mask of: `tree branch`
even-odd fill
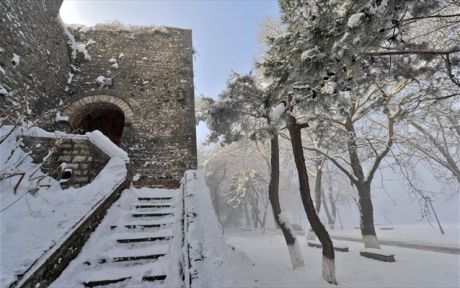
[[[355,184],[359,183],[358,182],[358,180],[344,167],[334,158],[325,152],[321,150],[316,148],[303,146],[304,149],[317,152],[321,154],[327,158],[339,169]]]
[[[460,48],[456,47],[455,47],[448,50],[399,50],[377,51],[373,51],[365,53],[366,55],[371,56],[381,56],[402,55],[447,55],[460,52]]]

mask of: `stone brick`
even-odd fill
[[[92,161],[88,159],[92,157],[80,156],[74,156],[72,160],[72,162],[75,162],[73,163],[78,162],[76,163],[81,162],[86,162],[87,160]]]
[[[87,177],[74,177],[74,180],[72,181],[79,183],[83,183],[87,184],[89,182],[89,178]]]
[[[72,160],[72,156],[68,155],[61,155],[63,156],[59,156],[57,160],[63,162],[71,162]]]

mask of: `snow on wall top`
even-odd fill
[[[115,144],[107,137],[100,132],[99,130],[94,130],[96,131],[88,132],[84,135],[87,136],[90,142],[92,143],[112,158],[119,158],[125,161],[125,162],[129,162],[129,158],[127,153]]]
[[[86,33],[90,31],[125,31],[141,33],[150,33],[154,32],[169,33],[169,30],[192,30],[189,28],[184,28],[172,26],[154,25],[140,25],[126,24],[116,21],[108,23],[99,23],[94,26],[88,26],[80,24],[71,24],[67,26],[71,28],[77,30],[81,33]]]
[[[77,139],[82,140],[88,140],[107,155],[112,158],[117,158],[121,159],[126,162],[129,162],[129,158],[127,153],[115,144],[107,137],[97,130],[91,132],[87,132],[85,135],[69,134],[59,131],[52,132],[48,132],[40,128],[36,127],[32,127],[25,130],[22,135],[27,136],[49,138]]]

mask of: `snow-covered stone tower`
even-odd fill
[[[5,73],[0,73],[1,111],[7,111],[15,103],[27,103],[33,117],[40,118],[44,126],[54,129],[81,132],[99,130],[128,152],[133,166],[135,184],[145,186],[177,187],[185,170],[197,168],[194,100],[192,30],[169,27],[126,27],[120,24],[100,25],[93,27],[75,27],[65,30],[58,16],[60,6],[63,0],[41,1],[6,1],[1,2],[2,26],[7,28],[0,31],[0,64]],[[48,111],[53,111],[68,116],[68,122],[55,125],[55,114]],[[21,59],[16,64],[15,59]],[[48,112],[48,117],[43,116]]]

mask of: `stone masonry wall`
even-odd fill
[[[129,105],[134,118],[125,126],[121,147],[127,151],[134,166],[134,174],[140,174],[140,179],[134,184],[152,186],[179,186],[179,182],[185,170],[197,168],[194,100],[192,30],[175,28],[155,27],[145,27],[128,30],[98,26],[94,28],[75,28],[71,30],[78,42],[93,43],[87,47],[92,59],[81,63],[70,88],[71,96],[65,103],[74,103],[80,99],[93,95],[107,95],[121,99]],[[80,110],[85,112],[84,101],[80,101],[82,106]],[[72,112],[79,108],[72,107]]]
[[[65,189],[69,187],[80,187],[90,183],[98,174],[109,161],[109,157],[86,139],[64,139],[44,138],[24,136],[22,140],[24,150],[29,152],[35,163],[41,163],[51,149],[55,146],[57,151],[51,155],[41,168],[42,172],[47,174],[55,179],[60,180],[62,175],[61,163],[65,162],[65,168],[72,169],[72,175],[68,181],[61,183],[61,187]]]
[[[70,69],[70,59],[66,36],[58,20],[59,10],[63,0],[0,0],[0,117],[15,103],[24,103],[27,99],[28,105],[34,119],[43,113],[58,106],[59,98],[65,94],[65,87]],[[54,118],[55,113],[51,113],[50,118]]]
[[[2,118],[15,104],[21,103],[22,114],[31,113],[30,120],[42,119],[37,124],[43,128],[55,129],[55,109],[64,110],[67,104],[92,102],[90,107],[71,106],[77,115],[84,118],[86,111],[94,111],[101,101],[88,101],[88,96],[98,99],[109,98],[109,104],[114,104],[124,112],[126,124],[123,133],[122,146],[129,154],[134,170],[133,174],[138,174],[136,185],[177,187],[185,170],[197,168],[195,125],[192,34],[191,30],[168,27],[141,27],[126,29],[97,24],[96,29],[71,29],[77,42],[84,43],[91,57],[86,59],[79,53],[75,60],[71,60],[67,37],[58,17],[62,0],[0,0],[0,114]],[[59,106],[62,99],[64,106]],[[60,130],[67,128],[61,125]]]

